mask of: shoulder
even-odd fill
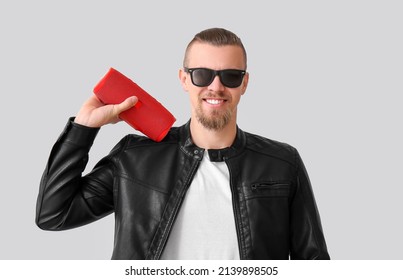
[[[298,155],[298,152],[296,148],[289,144],[271,139],[255,134],[250,133],[244,131],[246,140],[246,149],[251,152],[285,161],[289,162],[291,164],[295,164],[295,160]]]
[[[179,141],[178,132],[179,127],[172,127],[168,134],[167,135],[162,141],[158,142],[155,141],[143,135],[135,134],[129,134],[122,138],[120,142],[120,146],[125,148],[122,148],[126,150],[128,149],[132,149],[148,147],[150,148],[155,147],[161,147],[173,145],[177,145],[178,141]]]

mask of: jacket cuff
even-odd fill
[[[59,141],[66,141],[79,146],[85,147],[92,146],[94,140],[100,129],[101,128],[97,128],[89,127],[78,124],[74,122],[75,117],[70,117],[63,131],[58,140]]]

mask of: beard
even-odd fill
[[[196,110],[196,117],[199,122],[206,128],[210,130],[217,130],[215,131],[221,130],[229,123],[232,117],[233,113],[230,108],[229,108],[225,110],[212,110],[208,115],[203,109],[203,98],[199,98],[199,101],[198,106]]]

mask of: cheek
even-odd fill
[[[199,97],[201,95],[195,92],[190,91],[188,92],[190,101],[192,108],[195,108],[199,107],[200,102]]]
[[[236,93],[238,94],[233,94],[232,97],[232,103],[236,106],[239,104],[242,94],[240,93]]]

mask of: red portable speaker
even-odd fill
[[[158,101],[126,76],[111,67],[104,77],[98,82],[93,91],[100,100],[106,104],[119,104],[129,97],[134,96],[138,97],[138,101],[135,106],[121,113],[119,117],[130,125],[135,129],[141,132],[153,140],[159,142],[165,137],[176,120],[174,116]]]

